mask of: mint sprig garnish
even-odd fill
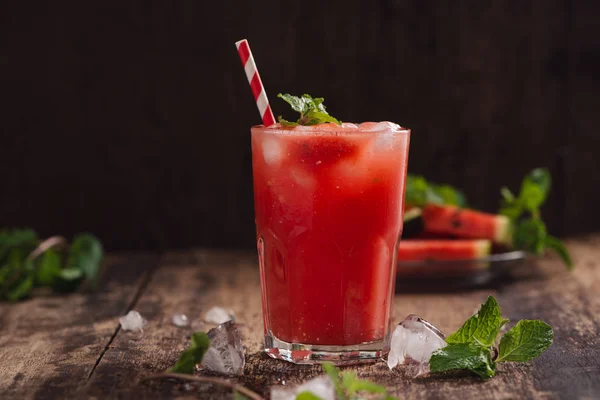
[[[94,286],[97,282],[104,253],[101,242],[91,234],[77,234],[70,245],[67,240],[59,236],[54,236],[45,240],[40,240],[35,232],[29,229],[0,230],[0,300],[16,301],[29,297],[36,287],[49,287],[56,292],[67,292],[75,290],[83,284]]]
[[[448,345],[432,354],[430,361],[430,372],[441,372],[453,370],[469,370],[482,378],[487,379],[494,376],[497,363],[509,361],[516,362],[523,362],[528,361],[538,356],[552,344],[553,338],[552,328],[547,324],[538,320],[521,320],[501,338],[497,349],[495,345],[500,328],[509,320],[501,317],[501,311],[497,302],[492,295],[483,303],[477,314],[467,320],[459,330],[449,336],[446,340]]]
[[[449,185],[444,184],[440,185],[428,182],[424,177],[408,174],[406,179],[405,200],[406,204],[421,207],[427,204],[453,205],[461,207],[465,207],[467,204],[465,195],[459,190]]]
[[[288,94],[283,94],[279,93],[277,97],[282,99],[288,103],[294,111],[300,113],[299,119],[295,122],[288,121],[279,116],[278,120],[281,125],[288,127],[292,127],[300,125],[308,126],[326,123],[334,123],[341,126],[341,122],[328,114],[324,105],[324,98],[312,98],[309,94],[304,94],[300,97],[295,96]]]
[[[559,239],[548,234],[546,226],[541,217],[541,208],[548,196],[551,188],[551,177],[549,171],[543,168],[535,168],[523,180],[518,196],[514,194],[506,187],[501,188],[501,194],[503,198],[500,213],[510,218],[513,225],[513,247],[539,254],[543,254],[546,249],[552,249],[557,253],[570,270],[574,264],[566,247]]]

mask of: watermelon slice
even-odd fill
[[[439,260],[471,260],[485,257],[490,254],[491,246],[491,241],[482,239],[476,240],[463,240],[401,240],[398,250],[397,258],[399,262],[414,261]]]
[[[449,235],[460,238],[485,239],[501,245],[510,246],[512,242],[511,231],[511,224],[509,218],[505,216],[485,213],[467,209],[463,209],[453,206],[444,206],[429,204],[422,211],[422,216],[424,223],[424,232],[434,234]]]

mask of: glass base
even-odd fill
[[[382,340],[352,345],[334,346],[336,345],[316,345],[297,343],[289,343],[276,338],[275,336],[266,334],[265,337],[265,352],[272,358],[283,360],[297,364],[308,364],[331,363],[337,365],[347,365],[367,363],[373,363],[383,358],[389,351],[388,345]]]

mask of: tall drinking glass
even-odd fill
[[[257,243],[260,267],[265,338],[265,349],[269,356],[297,363],[312,363],[326,361],[342,364],[370,361],[381,356],[389,349],[390,321],[394,291],[397,249],[403,226],[403,206],[410,131],[391,122],[339,126],[331,124],[285,129],[277,125],[266,128],[262,126],[252,127],[252,151]]]

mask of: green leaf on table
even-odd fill
[[[26,273],[22,279],[18,281],[18,283],[9,289],[6,295],[7,300],[12,301],[17,301],[27,297],[30,295],[32,288],[33,290],[34,277],[32,273]]]
[[[336,393],[338,398],[343,398],[344,394],[344,389],[343,389],[338,369],[333,364],[329,363],[322,364],[322,368],[331,380],[334,385]]]
[[[101,242],[94,236],[90,234],[84,233],[75,236],[68,253],[67,262],[67,269],[77,269],[81,270],[85,279],[95,284],[99,273],[100,267],[103,257],[103,248]]]
[[[296,400],[322,400],[321,397],[320,397],[309,391],[303,391],[296,395]]]
[[[347,387],[350,394],[354,394],[358,392],[377,393],[386,393],[387,391],[385,387],[377,384],[373,382],[366,380],[356,379],[349,383]]]
[[[521,320],[509,331],[501,338],[499,345],[497,362],[510,361],[523,362],[528,361],[538,356],[552,344],[553,340],[553,332],[551,327],[543,321],[535,320]]]
[[[469,370],[485,379],[489,378],[495,375],[495,365],[491,358],[489,348],[473,343],[458,343],[454,344],[450,344],[442,349],[438,350],[432,354],[430,361],[430,368],[431,372],[441,372],[453,370]]]
[[[446,342],[450,344],[462,344],[475,343],[486,346],[490,346],[494,343],[501,328],[508,320],[502,318],[500,308],[497,302],[493,296],[489,296],[484,304],[482,304],[478,312],[467,320],[460,329],[450,335],[446,338]]]
[[[38,240],[37,234],[33,230],[27,229],[13,229],[11,230],[0,230],[0,266],[8,255],[11,250],[17,247],[25,247],[32,250],[36,245]]]
[[[173,367],[168,372],[173,372],[187,374],[193,374],[195,365],[201,363],[203,357],[208,349],[210,342],[207,334],[203,332],[196,332],[192,334],[190,347],[182,352],[179,359]]]
[[[57,279],[60,277],[62,269],[61,264],[61,259],[58,253],[51,249],[47,249],[41,256],[38,262],[36,273],[36,284],[42,286],[53,286]]]
[[[84,274],[82,270],[78,268],[74,267],[70,267],[61,269],[60,273],[57,278],[53,283],[52,287],[53,291],[60,293],[67,293],[75,291],[80,285],[84,278]]]
[[[559,256],[567,266],[570,270],[573,268],[573,263],[570,255],[564,243],[557,238],[547,234],[546,239],[545,247],[554,250]]]
[[[16,301],[28,296],[33,288],[34,280],[34,266],[32,261],[27,259],[28,251],[23,247],[13,247],[8,250],[5,258],[0,266],[0,298],[12,301]]]
[[[377,393],[385,394],[385,400],[395,400],[394,397],[387,395],[387,391],[385,387],[370,381],[357,378],[355,373],[351,371],[345,371],[340,374],[339,370],[334,365],[329,363],[326,363],[321,366],[325,372],[333,383],[336,393],[337,399],[355,399],[358,392]]]
[[[323,103],[325,99],[321,98],[312,98],[309,94],[304,94],[300,97],[294,96],[286,93],[286,94],[279,93],[278,97],[282,99],[288,103],[294,111],[300,113],[299,119],[295,122],[291,122],[284,119],[280,116],[278,118],[279,122],[284,126],[292,126],[303,125],[307,126],[311,125],[315,125],[323,123],[333,123],[338,125],[342,125],[340,121],[328,114]]]

